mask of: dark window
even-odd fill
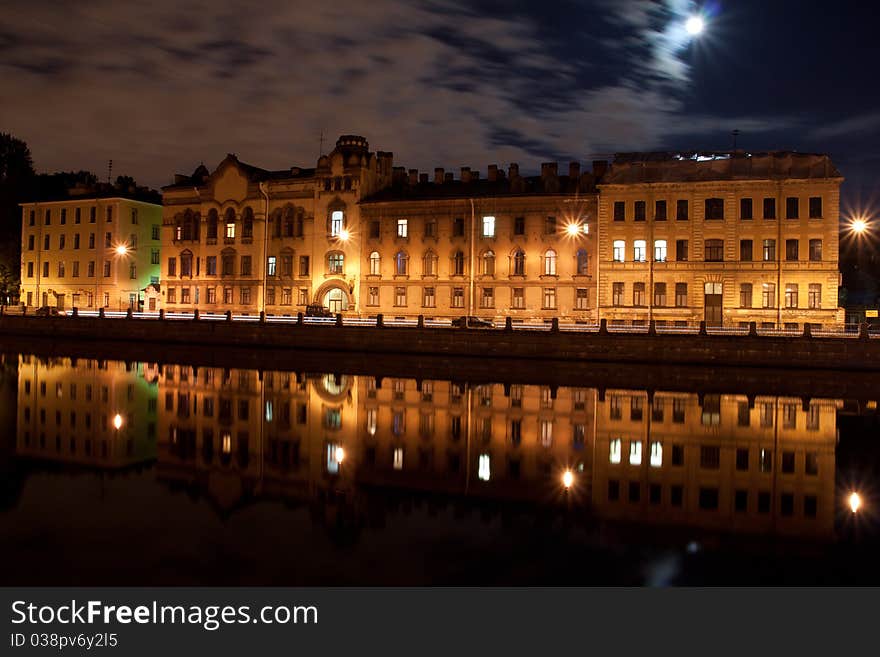
[[[822,260],[822,239],[809,239],[809,257],[810,261],[818,262]]]
[[[676,261],[688,261],[688,240],[676,240]]]
[[[818,461],[818,452],[807,452],[805,455],[805,474],[813,476],[818,475],[819,466]]]
[[[794,473],[795,467],[795,453],[792,451],[783,451],[781,461],[782,472],[788,474]]]
[[[635,201],[634,208],[634,221],[646,221],[646,202],[642,200],[639,201]]]
[[[799,219],[799,197],[786,197],[786,219]]]
[[[461,217],[456,217],[453,221],[453,237],[460,237],[464,235],[464,219]]]
[[[741,471],[748,471],[749,467],[749,448],[736,448],[736,470]],[[745,407],[748,408],[747,402]]]
[[[633,503],[636,503],[640,501],[640,484],[637,482],[629,482],[628,489],[628,500]]]
[[[753,219],[753,203],[752,198],[740,198],[740,216],[741,220],[749,220]]]
[[[770,493],[766,491],[761,491],[758,495],[758,513],[769,513],[770,509]]]
[[[793,494],[789,493],[783,493],[780,497],[780,511],[782,516],[792,516],[794,512],[794,498]]]
[[[699,493],[699,505],[702,510],[718,510],[718,505],[719,494],[717,488],[705,488],[701,487]]]
[[[740,286],[740,308],[752,308],[753,292],[753,287],[751,283],[742,283]],[[748,406],[746,403],[746,410],[748,410]]]
[[[747,510],[748,494],[746,490],[735,490],[735,511],[740,512],[746,512]]]
[[[817,513],[817,500],[816,496],[810,495],[806,495],[804,498],[804,515],[808,517],[816,517]]]
[[[675,303],[676,307],[688,307],[688,300],[687,283],[675,283],[675,295],[676,293]]]
[[[701,446],[700,453],[700,467],[706,469],[719,469],[720,465],[720,447],[716,446]]]
[[[608,497],[609,501],[615,501],[619,500],[620,494],[620,490],[619,481],[615,480],[608,480]]]
[[[724,220],[724,201],[720,198],[707,198],[705,201],[705,220]]]
[[[679,507],[683,506],[683,487],[680,485],[673,485],[670,490],[670,501],[672,506]]]
[[[809,218],[822,218],[823,211],[822,202],[822,197],[809,197]]]
[[[515,217],[514,222],[514,235],[525,235],[525,217]]]
[[[655,203],[655,221],[667,221],[667,205],[665,200],[657,200]]]
[[[672,445],[672,466],[684,466],[684,449],[683,445],[677,444]]]
[[[797,261],[799,253],[799,240],[795,239],[786,239],[786,261]]]
[[[678,200],[676,203],[676,219],[679,221],[688,221],[688,200]]]
[[[723,261],[723,240],[715,239],[711,239],[705,241],[705,261],[710,262],[718,262]]]
[[[740,260],[744,262],[748,262],[752,261],[753,257],[753,241],[750,239],[740,241]]]
[[[651,504],[660,504],[661,502],[662,489],[660,484],[651,484],[649,490],[649,496]]]
[[[776,219],[776,198],[763,198],[763,218],[766,220],[771,220]]]
[[[614,201],[614,210],[613,221],[625,221],[625,201]]]
[[[369,238],[380,238],[380,221],[370,221],[370,227]]]

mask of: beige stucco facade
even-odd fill
[[[158,310],[156,287],[159,283],[160,237],[162,209],[159,205],[121,197],[93,198],[22,204],[21,302],[29,308],[51,306],[64,310],[76,307],[83,309],[106,308],[110,310]]]
[[[705,319],[707,325],[742,326],[755,321],[758,327],[801,328],[806,323],[830,329],[843,325],[843,310],[838,308],[838,253],[839,187],[842,179],[825,156],[771,154],[754,163],[727,160],[644,162],[634,161],[612,166],[599,191],[599,315],[613,324],[646,324],[653,319],[660,325],[696,325]]]

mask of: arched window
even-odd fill
[[[228,208],[225,214],[225,231],[224,235],[226,240],[235,240],[235,212],[232,208]]]
[[[588,275],[589,271],[589,266],[588,257],[587,253],[585,249],[579,249],[576,254],[576,269],[577,275]]]
[[[330,252],[327,257],[327,265],[328,273],[333,274],[344,274],[344,253],[336,251],[334,252]]]
[[[284,217],[284,228],[283,233],[284,237],[294,237],[294,211],[292,207],[289,206],[285,208]]]
[[[380,255],[377,251],[373,251],[370,255],[370,274],[377,276],[381,274],[381,262]]]
[[[488,250],[483,253],[482,260],[482,264],[483,274],[487,276],[494,276],[495,272],[495,256],[494,251]]]
[[[521,249],[517,249],[513,255],[513,260],[512,275],[519,276],[525,276],[525,252]]]
[[[452,275],[464,275],[464,255],[462,251],[457,251],[453,256],[453,268]]]
[[[219,221],[217,212],[214,208],[209,211],[207,222],[207,238],[210,239],[216,240],[218,236],[218,223]]]
[[[244,211],[242,220],[243,224],[242,237],[244,238],[253,239],[253,210],[248,206]]]
[[[544,275],[551,275],[555,276],[557,272],[556,262],[557,260],[557,253],[552,249],[548,249],[544,255]]]
[[[423,255],[423,276],[437,276],[437,256],[434,252],[429,250]]]
[[[405,252],[401,251],[396,254],[395,259],[395,271],[396,275],[404,276],[408,274],[408,256]]]
[[[193,255],[190,250],[187,249],[180,253],[180,277],[192,277],[193,273],[192,271]]]
[[[338,200],[335,200],[328,209],[327,226],[329,237],[339,237],[345,227],[345,205]]]

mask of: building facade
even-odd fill
[[[644,325],[653,319],[658,326],[667,325],[747,326],[750,321],[767,328],[839,327],[844,323],[843,310],[838,308],[839,187],[843,179],[827,156],[781,152],[750,154],[738,151],[733,153],[695,154],[644,153],[617,156],[599,186],[599,315],[611,324]]]
[[[426,174],[392,167],[392,153],[372,153],[363,137],[341,136],[334,150],[319,159],[316,168],[269,171],[250,166],[229,155],[212,174],[203,166],[164,189],[162,258],[164,305],[168,310],[293,315],[316,303],[334,312],[370,315],[453,317],[467,313],[486,316],[591,318],[595,312],[595,259],[593,255],[596,201],[593,177],[572,164],[568,176],[557,176],[555,164],[544,165],[542,177],[522,178],[513,164],[508,175],[491,165],[486,178],[464,167],[458,180],[438,168],[431,182]]]
[[[130,198],[115,196],[107,198],[85,197],[46,202],[22,203],[22,227],[21,302],[28,308],[51,306],[63,310],[71,308],[125,310],[158,310],[161,210],[160,205]]]

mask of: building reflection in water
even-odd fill
[[[150,365],[112,361],[57,359],[42,359],[21,355],[18,372],[17,443],[16,453],[20,456],[68,464],[107,469],[122,468],[154,460],[157,424],[158,367]]]
[[[835,518],[835,460],[837,400],[697,394],[499,384],[471,385],[464,383],[215,368],[62,359],[45,361],[23,355],[19,362],[16,455],[100,469],[116,469],[156,459],[156,476],[168,485],[205,495],[223,515],[258,499],[313,503],[323,514],[358,513],[374,495],[423,493],[486,501],[571,506],[590,517],[642,526],[699,528],[713,531],[832,538]]]
[[[473,386],[455,382],[266,372],[165,366],[159,380],[158,472],[162,479],[200,487],[220,509],[231,510],[246,500],[263,497],[302,501],[344,499],[356,504],[372,491],[408,491],[515,502],[577,504],[593,516],[645,525],[691,527],[735,532],[831,538],[834,529],[836,416],[839,401],[789,398],[586,389],[497,384]],[[570,474],[571,488],[563,486],[565,472]]]

